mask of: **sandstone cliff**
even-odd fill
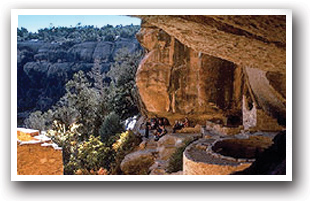
[[[140,31],[137,35],[138,40],[145,49],[147,53],[141,63],[137,72],[136,81],[142,101],[149,116],[156,115],[165,116],[172,120],[186,116],[198,121],[209,119],[221,119],[227,122],[231,121],[235,124],[242,124],[245,115],[255,116],[256,120],[250,120],[253,128],[259,123],[267,123],[256,119],[269,119],[273,123],[272,117],[276,119],[280,125],[285,125],[286,107],[285,95],[286,87],[286,33],[285,16],[154,16],[137,16],[143,20]]]

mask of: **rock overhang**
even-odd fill
[[[141,30],[137,35],[138,40],[148,53],[140,66],[148,64],[149,70],[144,69],[143,73],[148,73],[159,69],[163,69],[164,74],[156,75],[154,79],[161,78],[167,82],[161,82],[157,85],[160,89],[156,89],[153,95],[157,93],[160,101],[160,110],[151,104],[146,103],[149,114],[166,115],[169,113],[176,113],[173,93],[177,94],[178,90],[172,91],[169,88],[173,75],[167,66],[171,66],[184,67],[184,63],[175,64],[177,59],[187,61],[189,69],[186,73],[187,79],[203,74],[196,68],[204,65],[209,62],[197,61],[201,59],[201,55],[211,58],[216,58],[223,61],[231,62],[236,70],[227,77],[233,76],[233,81],[227,84],[234,87],[232,91],[220,89],[217,85],[207,87],[216,90],[221,90],[229,96],[226,100],[230,103],[225,105],[235,113],[240,111],[241,94],[245,92],[243,85],[247,85],[257,106],[279,121],[281,125],[285,125],[286,113],[285,105],[286,73],[286,15],[281,15],[206,15],[139,15],[138,17],[142,19]],[[211,109],[214,105],[214,98],[218,100],[223,99],[224,101],[225,97],[215,96],[212,90],[207,91],[201,88],[201,83],[195,84],[198,91],[194,99],[201,100],[193,104],[193,101],[186,101],[190,106],[181,108],[187,115],[196,114],[200,115],[193,108],[203,107]],[[263,79],[265,82],[256,82],[258,85],[253,82],[253,75],[249,73],[249,69],[257,69],[260,73],[254,75],[254,79],[259,80]],[[187,98],[193,95],[181,89],[179,95]],[[220,82],[224,82],[228,79],[218,78],[211,77],[211,82],[217,79]],[[183,57],[176,58],[175,55],[179,51],[183,51]],[[226,72],[232,68],[223,69],[225,65],[215,67]],[[172,44],[180,43],[180,48],[173,48]],[[220,113],[227,113],[227,111],[223,111],[218,110],[223,108],[215,107]],[[151,79],[154,74],[148,75],[146,80]],[[189,73],[196,70],[198,73],[192,75]],[[139,76],[139,69],[137,75],[137,80],[144,76]],[[208,97],[208,93],[213,93],[212,98]],[[188,82],[195,82],[200,79],[194,79]],[[206,77],[205,82],[209,82],[210,78]],[[154,61],[161,64],[155,66]],[[197,52],[198,60],[194,58]],[[167,91],[166,96],[161,91]],[[142,94],[142,98],[149,99]],[[182,101],[175,101],[182,105]],[[154,65],[150,66],[151,60]],[[200,94],[199,98],[198,90]]]
[[[158,27],[177,39],[183,44],[193,49],[198,52],[200,52],[233,62],[238,65],[257,68],[267,71],[286,73],[286,15],[136,15],[136,16],[149,24],[148,27]]]

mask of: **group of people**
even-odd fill
[[[152,118],[148,119],[145,125],[145,133],[144,137],[147,138],[149,137],[149,134],[151,130],[155,130],[154,131],[153,133],[155,137],[155,141],[158,141],[160,138],[161,137],[168,133],[167,132],[166,126],[170,125],[170,124],[167,118],[162,118],[154,117],[156,118]],[[185,127],[190,127],[188,118],[185,118],[184,121],[175,121],[175,123],[173,126],[173,133],[175,133],[175,131],[181,129]]]
[[[159,140],[160,136],[161,137],[167,133],[166,126],[170,125],[168,119],[166,118],[161,118],[155,117],[150,119],[146,122],[145,131],[145,137],[148,138],[150,130],[154,130],[153,135],[154,133],[155,139],[155,141]]]

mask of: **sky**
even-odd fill
[[[70,26],[75,27],[79,23],[81,23],[81,26],[88,25],[93,25],[99,28],[108,24],[115,26],[120,24],[125,25],[131,25],[129,24],[139,25],[141,24],[141,20],[137,18],[133,17],[116,15],[18,15],[18,28],[24,27],[30,32],[36,32],[40,29],[49,28],[51,25],[57,27],[59,26],[70,27]]]

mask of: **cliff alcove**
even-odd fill
[[[228,124],[242,125],[249,118],[256,118],[251,125],[246,125],[247,128],[259,126],[263,130],[279,130],[278,124],[285,126],[286,105],[285,96],[285,32],[285,16],[153,16],[138,16],[142,21],[141,29],[136,38],[144,48],[147,54],[141,62],[136,75],[136,81],[144,108],[148,116],[165,116],[171,121],[187,116],[197,123],[216,118]],[[253,104],[254,109],[245,108],[244,100],[250,100]],[[265,123],[264,118],[270,120],[275,126],[269,125],[264,128],[260,126]]]
[[[56,41],[27,40],[18,42],[18,117],[22,120],[36,109],[47,110],[55,101],[50,98],[60,97],[64,89],[63,84],[71,78],[76,71],[82,70],[88,74],[94,70],[100,75],[97,84],[94,76],[89,75],[91,83],[83,85],[86,92],[93,93],[72,93],[73,88],[67,90],[68,96],[64,97],[66,101],[58,102],[55,111],[49,111],[45,114],[36,116],[31,121],[40,124],[35,126],[47,127],[46,122],[50,124],[53,118],[66,117],[64,127],[74,126],[73,122],[81,123],[82,138],[64,145],[73,149],[65,149],[64,174],[97,174],[100,169],[109,174],[231,174],[240,171],[249,173],[285,174],[285,148],[286,106],[286,74],[285,69],[286,61],[285,16],[137,16],[142,19],[141,28],[134,39],[135,32],[127,39],[118,36],[106,41],[106,36],[98,41],[83,41],[63,44],[61,38]],[[125,46],[131,52],[139,51],[143,46],[144,58],[140,61],[140,56],[134,59],[123,55],[126,60],[118,60],[116,52]],[[100,151],[96,152],[85,149],[77,153],[78,147],[82,147],[92,141],[95,147],[100,147]],[[172,127],[175,120],[184,121],[187,117],[189,121],[179,128]],[[82,157],[90,158],[91,167],[79,159],[78,154]],[[270,147],[275,136],[280,130],[283,136],[274,139],[274,144]],[[111,68],[111,75],[118,76],[116,72],[124,71],[117,77],[108,77]],[[112,131],[105,129],[114,125],[118,128]],[[119,151],[123,141],[126,151]],[[165,130],[160,127],[160,119],[164,122]],[[81,100],[81,106],[75,102],[76,98]],[[271,164],[270,169],[266,168],[266,164]],[[77,165],[66,166],[70,162]],[[109,140],[115,143],[106,145]],[[113,83],[104,87],[102,81],[106,84]],[[160,129],[165,132],[158,135]]]
[[[170,122],[188,117],[194,125],[199,124],[203,126],[202,132],[207,132],[206,136],[189,146],[184,153],[183,164],[183,174],[228,174],[248,168],[251,164],[272,142],[273,137],[268,137],[268,144],[263,140],[259,140],[253,146],[253,140],[243,139],[228,139],[219,141],[213,146],[214,152],[224,158],[236,158],[231,167],[225,166],[217,169],[218,165],[206,165],[210,168],[202,168],[200,173],[196,168],[196,162],[204,167],[206,163],[197,161],[207,155],[206,150],[194,149],[196,145],[200,147],[211,135],[211,139],[226,138],[247,132],[247,137],[258,131],[267,134],[285,130],[286,120],[286,16],[185,16],[145,15],[136,17],[142,18],[141,30],[136,36],[146,53],[138,68],[136,76],[136,82],[143,107],[141,111],[148,117],[159,116],[168,118]],[[191,156],[191,150],[195,150]],[[245,158],[243,162],[241,158]]]

